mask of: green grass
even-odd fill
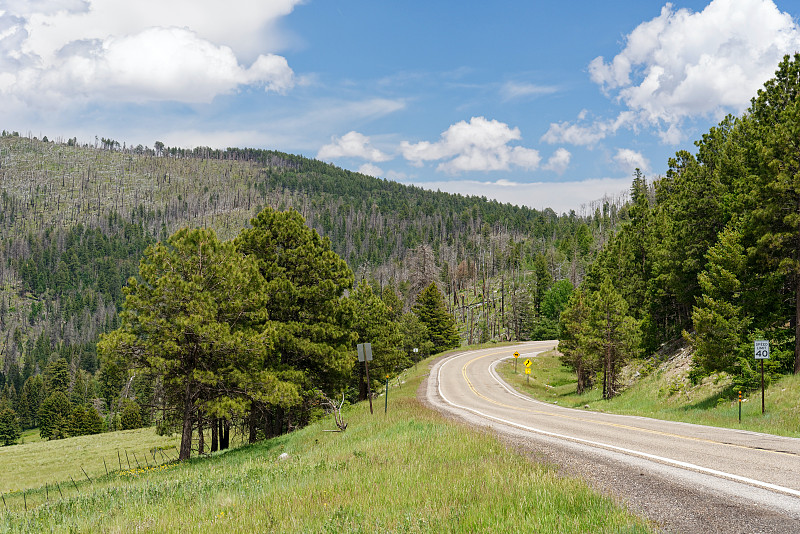
[[[113,532],[465,532],[650,532],[648,525],[590,489],[584,482],[559,476],[555,467],[537,464],[508,449],[497,438],[448,421],[416,401],[415,393],[429,366],[421,364],[403,374],[390,388],[389,413],[383,414],[383,399],[378,399],[373,417],[365,403],[344,408],[347,432],[325,432],[336,427],[329,418],[288,435],[214,455],[156,469],[126,471],[68,488],[69,494],[55,499],[51,490],[49,503],[42,488],[24,492],[29,512],[25,512],[22,492],[5,495],[8,511],[0,514],[0,532],[42,531]],[[285,461],[278,458],[283,452],[290,456]]]
[[[147,428],[92,435],[44,442],[38,438],[38,431],[26,431],[25,443],[7,447],[0,447],[0,493],[24,490],[48,485],[67,483],[71,485],[70,477],[77,481],[85,478],[82,468],[91,479],[106,475],[106,467],[111,471],[120,469],[120,462],[125,469],[131,466],[153,464],[152,449],[158,447],[174,458],[178,455],[175,448],[179,443],[179,436],[166,437],[157,435],[154,428]],[[157,451],[156,456],[157,463],[163,463],[166,459]]]
[[[527,380],[522,362],[518,362],[518,373],[514,374],[514,363],[510,361],[497,367],[500,375],[517,389],[538,399],[564,406],[613,413],[635,415],[721,427],[738,428],[778,435],[800,437],[800,376],[786,376],[770,385],[765,394],[766,414],[761,414],[761,390],[743,395],[742,422],[738,422],[738,399],[731,398],[730,379],[722,375],[711,376],[694,386],[688,379],[686,366],[677,368],[661,367],[653,369],[641,364],[635,365],[629,372],[643,375],[616,397],[603,401],[601,389],[595,388],[580,395],[576,394],[576,381],[574,373],[562,365],[554,351],[532,358],[532,375]]]

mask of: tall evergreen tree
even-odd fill
[[[434,282],[432,283],[419,294],[413,307],[413,311],[428,330],[429,338],[433,345],[433,352],[440,352],[460,346],[460,339],[457,331],[454,317],[447,311],[443,296]]]
[[[50,440],[67,438],[70,434],[70,429],[71,425],[70,416],[72,411],[72,407],[65,393],[60,390],[56,390],[43,401],[40,407],[37,415],[39,420],[39,432],[41,438]]]
[[[751,215],[752,229],[761,263],[767,269],[778,273],[784,277],[788,289],[781,307],[792,319],[795,336],[794,374],[800,373],[800,53],[795,53],[794,57],[785,56],[774,78],[768,81],[752,101],[749,120],[756,159],[755,178],[755,200]]]
[[[624,298],[615,290],[611,280],[607,276],[602,282],[599,289],[591,295],[589,330],[586,339],[587,345],[595,350],[602,362],[603,382],[603,398],[608,399],[617,395],[619,391],[618,376],[622,366],[628,359],[638,355],[641,339],[640,326],[638,321],[628,315],[628,305]]]
[[[17,415],[15,411],[9,407],[0,409],[0,442],[4,446],[14,445],[21,436],[21,429]]]
[[[742,235],[737,228],[729,226],[720,235],[719,242],[709,250],[707,255],[708,261],[706,268],[698,277],[702,293],[692,313],[694,329],[693,333],[687,333],[686,337],[695,348],[694,364],[708,372],[732,371],[740,345],[744,342],[751,320],[745,313],[741,305],[742,284],[740,280],[746,266],[746,260],[744,248],[741,243]]]
[[[561,361],[575,371],[577,379],[576,391],[579,395],[584,393],[587,387],[591,387],[591,378],[593,370],[593,361],[587,337],[588,332],[587,328],[590,312],[584,291],[580,288],[573,292],[567,307],[560,315],[560,327],[561,335],[558,346],[558,350],[562,354]]]
[[[242,415],[249,410],[253,401],[290,402],[298,397],[296,388],[279,380],[267,364],[273,343],[273,330],[264,328],[265,296],[262,279],[253,260],[241,254],[232,243],[220,242],[212,230],[183,230],[171,236],[166,244],[160,243],[148,248],[140,265],[139,278],[130,278],[127,288],[121,328],[101,338],[99,348],[104,357],[113,358],[120,356],[162,381],[169,402],[179,415],[182,427],[179,457],[183,459],[190,457],[194,424],[206,413],[221,417]]]

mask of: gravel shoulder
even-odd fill
[[[633,460],[618,453],[543,436],[533,436],[516,428],[487,422],[471,414],[459,414],[447,409],[430,384],[430,374],[418,388],[417,397],[426,406],[441,413],[450,419],[467,425],[477,430],[493,432],[506,444],[531,460],[556,466],[563,476],[583,479],[596,490],[610,497],[636,514],[649,520],[659,533],[743,533],[781,533],[800,532],[800,516],[790,516],[772,506],[775,494],[755,489],[739,495],[735,486],[710,476],[699,474],[687,483],[684,471],[681,478],[674,476],[675,468],[644,460]],[[778,499],[798,500],[787,496]],[[433,362],[433,367],[441,358]]]

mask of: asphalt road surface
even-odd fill
[[[499,378],[495,366],[518,350],[520,370],[524,361],[554,347],[556,342],[532,342],[515,346],[465,352],[437,360],[420,394],[428,404],[440,411],[476,426],[489,427],[515,446],[535,459],[560,465],[565,474],[582,478],[650,520],[664,532],[747,532],[800,533],[800,440],[746,431],[664,421],[641,417],[615,415],[568,408],[534,400],[515,391]]]

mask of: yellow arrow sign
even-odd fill
[[[530,359],[526,359],[524,362],[525,367],[528,368],[532,365],[532,361]]]
[[[513,358],[518,358],[520,356],[519,352],[514,352],[513,356],[515,357]]]

